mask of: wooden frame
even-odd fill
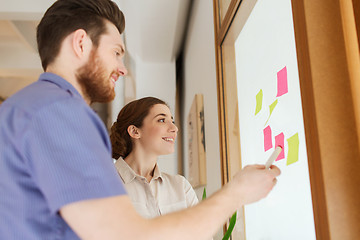
[[[188,179],[192,186],[195,188],[206,185],[207,181],[206,168],[206,160],[205,137],[205,126],[204,115],[203,94],[196,94],[194,97],[188,116],[187,123],[188,127],[188,131],[189,167],[189,175]]]
[[[298,63],[305,130],[315,225],[317,239],[356,239],[360,234],[358,226],[360,219],[360,206],[358,202],[360,198],[360,176],[357,172],[360,166],[360,83],[359,36],[359,4],[352,0],[331,1],[292,0],[293,14]],[[247,1],[232,0],[228,8],[224,19],[220,23],[220,6],[218,0],[214,0],[215,47],[216,51],[220,146],[222,165],[222,180],[224,184],[230,180],[233,172],[238,171],[241,167],[240,152],[238,148],[238,134],[233,134],[232,130],[237,129],[236,122],[236,97],[228,97],[234,95],[227,90],[236,88],[236,81],[231,81],[224,71],[224,64],[233,64],[232,56],[224,56],[222,45],[227,36],[230,27],[237,12]],[[236,238],[245,238],[245,236],[236,236]]]

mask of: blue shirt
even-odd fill
[[[127,193],[124,188],[113,164],[111,156],[111,146],[107,131],[101,120],[87,104],[75,88],[68,82],[62,78],[52,73],[43,73],[38,81],[21,90],[5,101],[0,107],[0,239],[79,239],[59,214],[59,209],[70,203],[90,199],[108,197]]]

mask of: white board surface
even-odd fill
[[[263,240],[268,239],[283,240],[311,240],[316,238],[315,233],[311,195],[303,120],[296,51],[291,4],[291,0],[258,0],[235,43],[237,85],[238,91],[241,159],[242,166],[258,163],[264,164],[273,151],[277,143],[283,138],[284,155],[282,159],[277,160],[274,164],[280,168],[282,172],[274,189],[264,200],[245,206],[245,228],[247,240]]]

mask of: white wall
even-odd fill
[[[193,4],[192,14],[187,32],[186,43],[184,53],[185,82],[184,87],[184,111],[183,122],[184,146],[188,145],[187,136],[187,129],[186,120],[195,94],[203,94],[204,98],[205,132],[207,175],[207,184],[206,188],[208,197],[221,187],[221,168],[219,144],[218,109],[217,97],[216,72],[213,15],[213,2],[206,0],[194,0]],[[184,147],[185,172],[185,176],[188,176],[188,149]],[[222,239],[222,230],[219,228],[219,232],[213,239]],[[203,187],[196,189],[199,199],[201,199]]]
[[[137,59],[136,64],[136,98],[151,96],[159,98],[167,102],[171,110],[174,116],[175,104],[175,84],[176,80],[175,63],[174,61],[170,62],[145,62]]]

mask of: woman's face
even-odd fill
[[[149,153],[157,155],[164,155],[173,153],[175,148],[175,141],[178,129],[175,125],[171,113],[169,109],[166,105],[161,104],[153,105],[148,114],[143,121],[143,124],[141,128],[139,128],[140,137],[138,142],[143,149]]]

